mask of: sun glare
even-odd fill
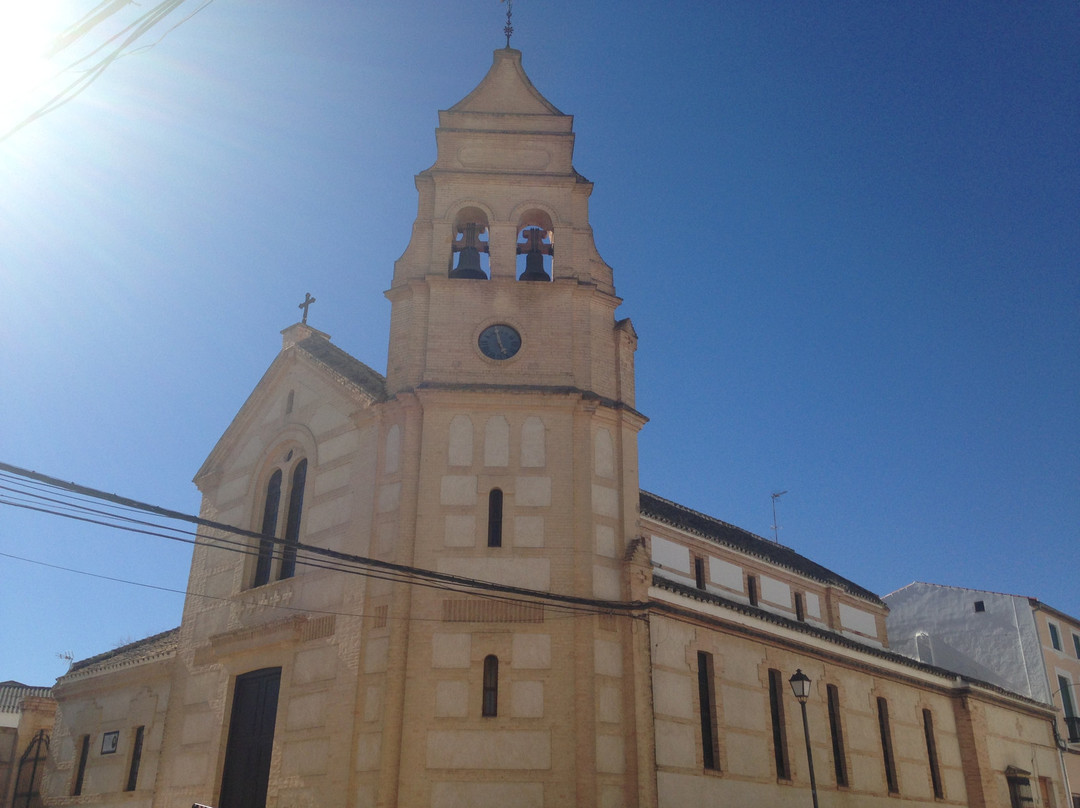
[[[0,136],[49,98],[47,84],[58,68],[49,58],[49,51],[64,25],[61,3],[57,0],[0,0]]]

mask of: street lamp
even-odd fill
[[[811,679],[802,673],[801,669],[797,669],[795,673],[789,680],[793,693],[800,704],[801,709],[809,771],[813,804],[814,808],[818,808],[818,801],[814,768],[810,740],[806,708],[806,702],[810,692]]]

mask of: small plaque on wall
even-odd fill
[[[119,735],[119,731],[112,731],[103,734],[102,740],[101,751],[101,755],[112,754],[117,751]]]

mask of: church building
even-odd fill
[[[1068,799],[1047,705],[889,651],[885,604],[879,597],[790,549],[640,489],[636,438],[648,419],[635,408],[635,330],[620,318],[612,271],[597,252],[589,221],[590,183],[573,167],[573,118],[553,106],[525,76],[520,51],[504,48],[473,92],[439,115],[436,162],[415,177],[419,211],[386,293],[392,311],[385,378],[303,321],[284,329],[282,349],[194,477],[204,499],[182,620],[179,628],[75,664],[52,691],[59,704],[44,787],[47,805],[249,808],[568,808],[683,808],[690,805],[771,806],[1061,806]]]

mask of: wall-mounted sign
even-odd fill
[[[119,731],[105,732],[102,737],[101,754],[103,755],[115,753],[117,751],[119,735]]]

